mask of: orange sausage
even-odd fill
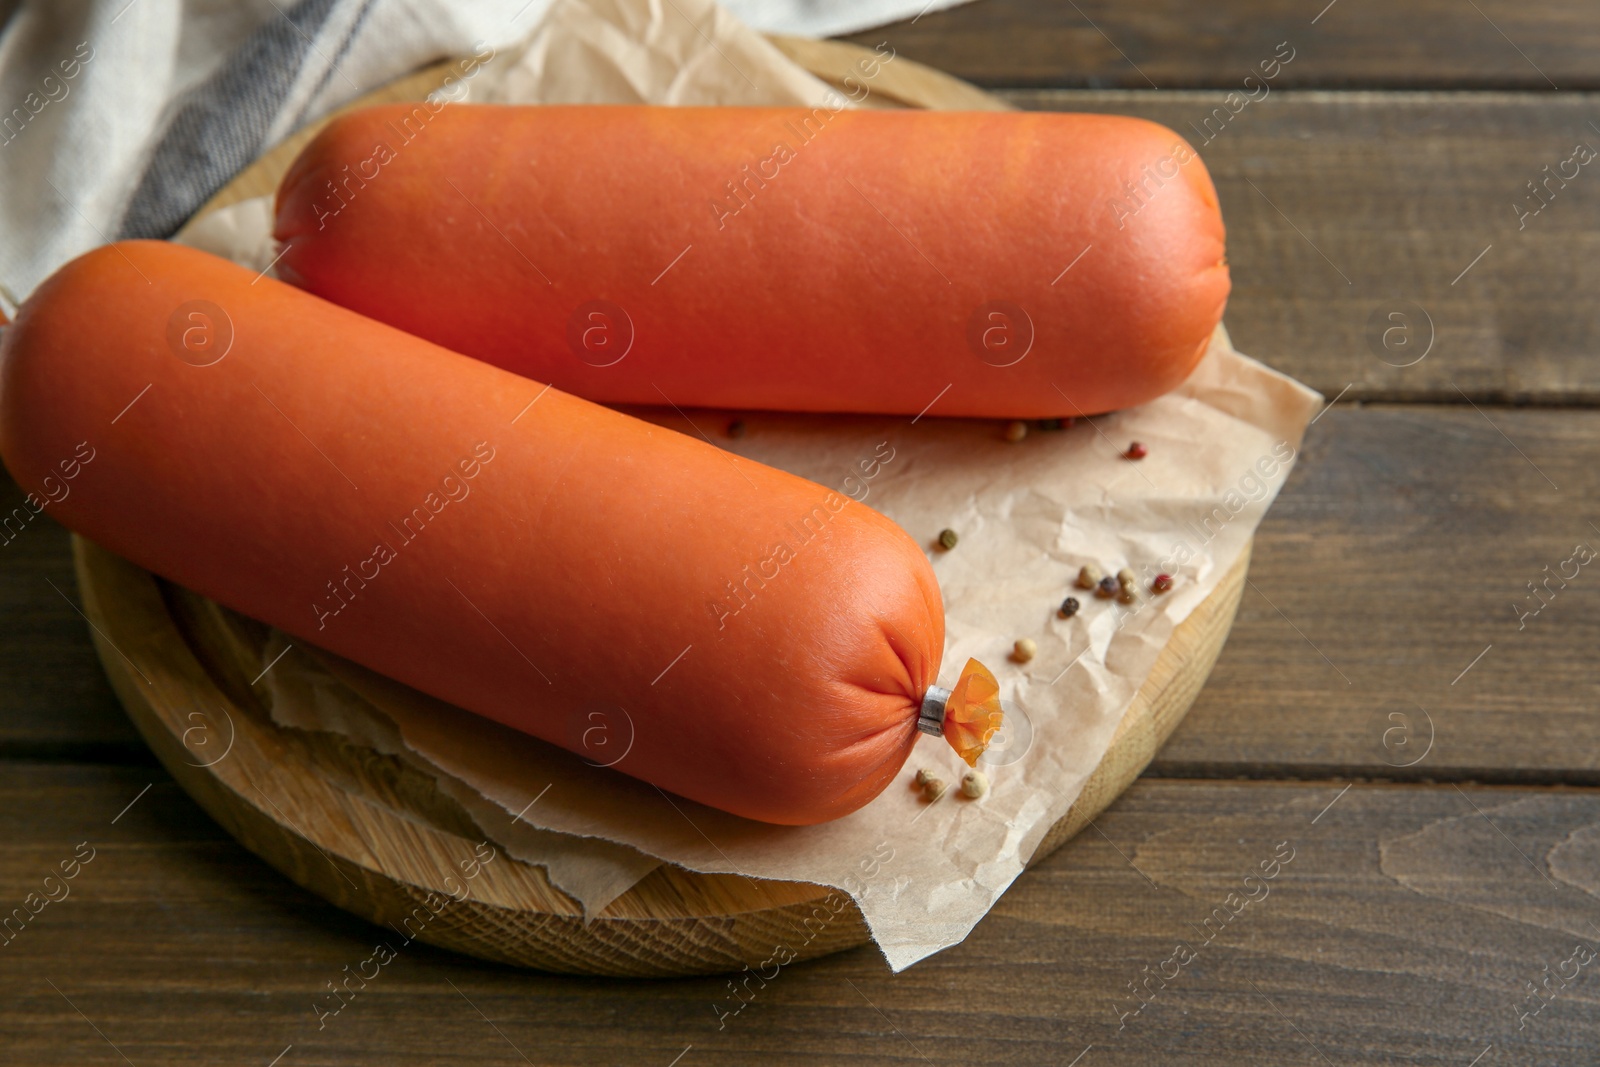
[[[314,644],[492,719],[605,762],[633,735],[618,769],[683,796],[758,820],[803,825],[842,816],[875,797],[901,766],[915,739],[918,708],[941,663],[944,612],[935,577],[918,545],[883,515],[816,484],[448,351],[198,251],[152,241],[96,249],[59,270],[24,305],[0,343],[0,452],[13,476],[65,525],[157,573]],[[599,721],[609,726],[613,748],[587,751],[583,734]]]
[[[1019,418],[1085,415],[1137,405],[1179,385],[1200,358],[1230,290],[1218,201],[1203,162],[1175,132],[1129,117],[1043,113],[840,111],[817,109],[430,106],[405,104],[364,109],[334,121],[300,155],[278,191],[275,234],[286,247],[278,273],[311,292],[451,348],[600,402]]]

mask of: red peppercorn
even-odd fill
[[[1147,454],[1147,449],[1142,443],[1135,441],[1130,444],[1125,454],[1126,458],[1133,460],[1138,460],[1144,458]]]
[[[1163,573],[1157,575],[1152,584],[1153,591],[1159,594],[1168,592],[1173,586],[1173,578],[1168,574]]]

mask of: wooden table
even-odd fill
[[[894,977],[870,948],[747,981],[740,1013],[726,978],[621,983],[520,974],[414,944],[321,1028],[312,1000],[370,956],[381,932],[301,891],[232,842],[154,764],[110,695],[77,610],[64,531],[40,518],[0,549],[0,906],[24,909],[0,934],[0,1064],[752,1064],[879,1062],[1110,1064],[1590,1063],[1600,1059],[1600,984],[1584,953],[1600,947],[1599,569],[1575,568],[1574,546],[1600,547],[1595,491],[1600,389],[1600,173],[1550,181],[1537,216],[1527,187],[1600,138],[1600,23],[1589,0],[1376,0],[1078,1],[983,0],[858,37],[996,89],[1021,107],[1136,113],[1170,124],[1199,144],[1222,197],[1236,287],[1227,318],[1238,346],[1339,399],[1312,426],[1300,465],[1261,531],[1239,621],[1208,689],[1148,774],[1087,833],[1021,878],[966,942]],[[39,909],[47,875],[77,860],[69,896]],[[1267,96],[1239,105],[1245,77],[1277,56]],[[7,480],[4,511],[21,501]]]

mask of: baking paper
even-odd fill
[[[552,881],[594,915],[661,860],[695,870],[836,886],[852,896],[891,967],[897,971],[964,938],[1023,869],[1039,842],[1076,799],[1171,634],[1239,558],[1291,467],[1319,395],[1233,350],[1220,326],[1204,359],[1181,389],[1142,407],[1007,441],[1001,423],[977,420],[840,417],[738,413],[745,432],[736,438],[724,434],[733,412],[641,413],[747,457],[791,471],[879,509],[924,544],[945,596],[947,637],[939,683],[949,687],[969,656],[990,665],[1001,682],[1009,722],[982,764],[992,783],[988,796],[970,801],[953,789],[930,805],[911,785],[916,768],[929,768],[953,784],[965,769],[943,740],[922,736],[900,780],[860,811],[825,825],[799,828],[764,825],[699,805],[444,703],[329,655],[290,655],[272,671],[274,717],[286,725],[334,731],[405,758],[432,774],[514,858],[546,867]],[[496,56],[465,89],[474,101],[822,105],[829,90],[710,2],[561,1],[522,53]],[[252,200],[191,226],[184,239],[255,266],[273,259],[267,207]],[[1129,606],[1072,588],[1083,565],[1139,574],[1140,598]],[[604,721],[590,756],[627,743],[629,723]],[[1009,659],[1014,641],[1033,638],[1038,654],[1024,665]],[[1171,573],[1175,588],[1162,597],[1147,591],[1155,573]],[[1062,620],[1055,609],[1069,593],[1083,602],[1077,616]],[[946,527],[960,534],[956,549],[939,551],[935,540]],[[1149,454],[1136,462],[1122,454],[1137,439]],[[313,682],[320,697],[295,696]]]

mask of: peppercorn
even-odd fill
[[[989,784],[986,777],[982,772],[975,770],[969,770],[963,774],[961,781],[961,791],[967,797],[973,799],[981,798],[988,792]]]
[[[936,801],[945,793],[947,786],[943,780],[930,774],[925,779],[923,783],[923,791],[925,798],[929,801]]]
[[[916,787],[921,788],[925,786],[928,780],[932,777],[932,773],[926,768],[919,768],[916,773],[915,778],[915,783]]]
[[[1076,614],[1080,607],[1079,601],[1074,597],[1068,596],[1062,603],[1059,609],[1059,614],[1061,618],[1069,618]]]
[[[1117,580],[1120,587],[1126,589],[1134,587],[1136,583],[1136,577],[1130,569],[1124,568],[1118,571],[1116,575]]]
[[[1014,644],[1012,655],[1012,659],[1019,663],[1025,663],[1030,661],[1035,657],[1037,650],[1036,642],[1029,638],[1023,638],[1017,640]]]
[[[951,529],[946,528],[941,531],[938,537],[938,542],[942,549],[947,551],[953,549],[959,543],[959,537],[957,533]]]
[[[1098,586],[1103,576],[1097,568],[1091,565],[1081,566],[1077,581],[1079,589],[1092,590]]]
[[[1027,424],[1020,420],[1014,420],[1007,424],[1004,435],[1007,442],[1017,443],[1023,440],[1027,433]]]
[[[1121,603],[1128,604],[1134,603],[1137,599],[1137,595],[1136,591],[1132,586],[1121,588],[1118,594],[1118,598]]]
[[[1109,599],[1117,595],[1120,586],[1114,577],[1107,576],[1101,579],[1096,587],[1095,595],[1102,599]]]
[[[1147,455],[1147,448],[1141,443],[1136,441],[1131,443],[1125,453],[1126,458],[1133,460],[1139,460],[1143,458]]]
[[[1174,586],[1173,578],[1168,574],[1163,573],[1157,575],[1152,584],[1152,590],[1158,594],[1163,594],[1169,591]]]
[[[727,435],[731,438],[742,438],[746,432],[746,426],[744,422],[736,419],[729,423],[727,427]]]

